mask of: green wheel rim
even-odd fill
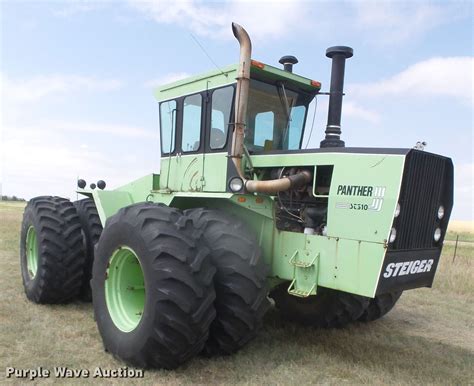
[[[26,254],[27,266],[28,272],[32,280],[36,276],[38,265],[39,256],[38,251],[37,235],[33,225],[28,228],[26,239]]]
[[[112,255],[109,261],[109,265],[105,281],[105,293],[107,308],[112,320],[118,329],[124,332],[129,332],[135,329],[140,322],[144,311],[145,301],[145,291],[143,271],[136,253],[131,249],[127,247],[119,247]]]

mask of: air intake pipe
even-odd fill
[[[343,94],[345,64],[345,60],[353,56],[353,49],[345,46],[335,46],[327,49],[326,52],[326,56],[332,59],[331,81],[330,86],[330,93],[327,125],[325,133],[326,133],[325,139],[320,144],[320,148],[331,147],[344,147],[345,143],[340,139],[341,131],[341,117]]]
[[[240,178],[243,180],[245,188],[249,192],[256,192],[269,194],[287,190],[301,186],[310,182],[312,178],[311,172],[303,171],[292,176],[271,180],[250,180],[246,179],[242,171],[241,161],[244,151],[245,123],[247,116],[247,110],[250,81],[251,49],[252,49],[251,41],[248,34],[243,27],[236,23],[232,23],[232,30],[234,35],[239,42],[240,46],[240,55],[238,72],[237,77],[237,87],[235,101],[235,119],[233,136],[232,140],[231,157]]]

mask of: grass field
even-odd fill
[[[274,309],[266,315],[264,328],[257,339],[234,356],[212,359],[198,357],[176,371],[146,371],[144,379],[135,382],[151,384],[223,384],[262,384],[357,383],[464,384],[473,383],[474,347],[473,321],[474,309],[472,298],[474,291],[474,244],[464,243],[458,247],[456,261],[452,263],[453,245],[446,245],[433,289],[420,289],[405,292],[394,310],[381,320],[368,324],[356,324],[344,330],[317,330],[293,325],[283,321]],[[7,366],[26,369],[41,366],[50,369],[58,365],[92,370],[97,366],[113,369],[124,366],[103,351],[90,304],[79,303],[57,306],[41,306],[28,302],[23,292],[19,267],[19,232],[23,204],[0,203],[0,327],[0,365],[3,372]],[[73,381],[82,384],[94,379],[81,379]],[[62,383],[65,381],[52,378],[45,381]],[[0,383],[6,381],[4,373],[0,377]],[[124,380],[127,385],[135,381]]]

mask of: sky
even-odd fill
[[[345,93],[342,116],[342,138],[349,147],[413,147],[417,141],[427,141],[426,150],[451,157],[455,165],[455,203],[452,219],[473,220],[473,105],[473,6],[471,1],[396,1],[235,1],[215,2],[191,0],[185,1],[2,1],[0,6],[0,179],[3,194],[28,198],[52,194],[75,198],[76,179],[80,177],[91,183],[103,178],[111,189],[152,172],[159,173],[160,161],[157,104],[152,95],[155,86],[237,62],[239,53],[238,44],[232,34],[230,25],[233,20],[244,26],[252,39],[254,59],[276,66],[282,55],[294,55],[300,60],[293,70],[299,74],[322,82],[322,91],[328,91],[331,61],[325,57],[325,48],[336,45],[353,46],[355,56],[346,62]],[[327,114],[327,96],[318,97],[316,118],[308,147],[317,147],[323,136]]]

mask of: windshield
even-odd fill
[[[305,94],[303,95],[289,89],[282,83],[274,85],[251,79],[250,85],[246,127],[245,143],[250,153],[263,152],[273,150],[290,150],[299,149],[303,132],[306,114],[307,106],[311,98]]]

